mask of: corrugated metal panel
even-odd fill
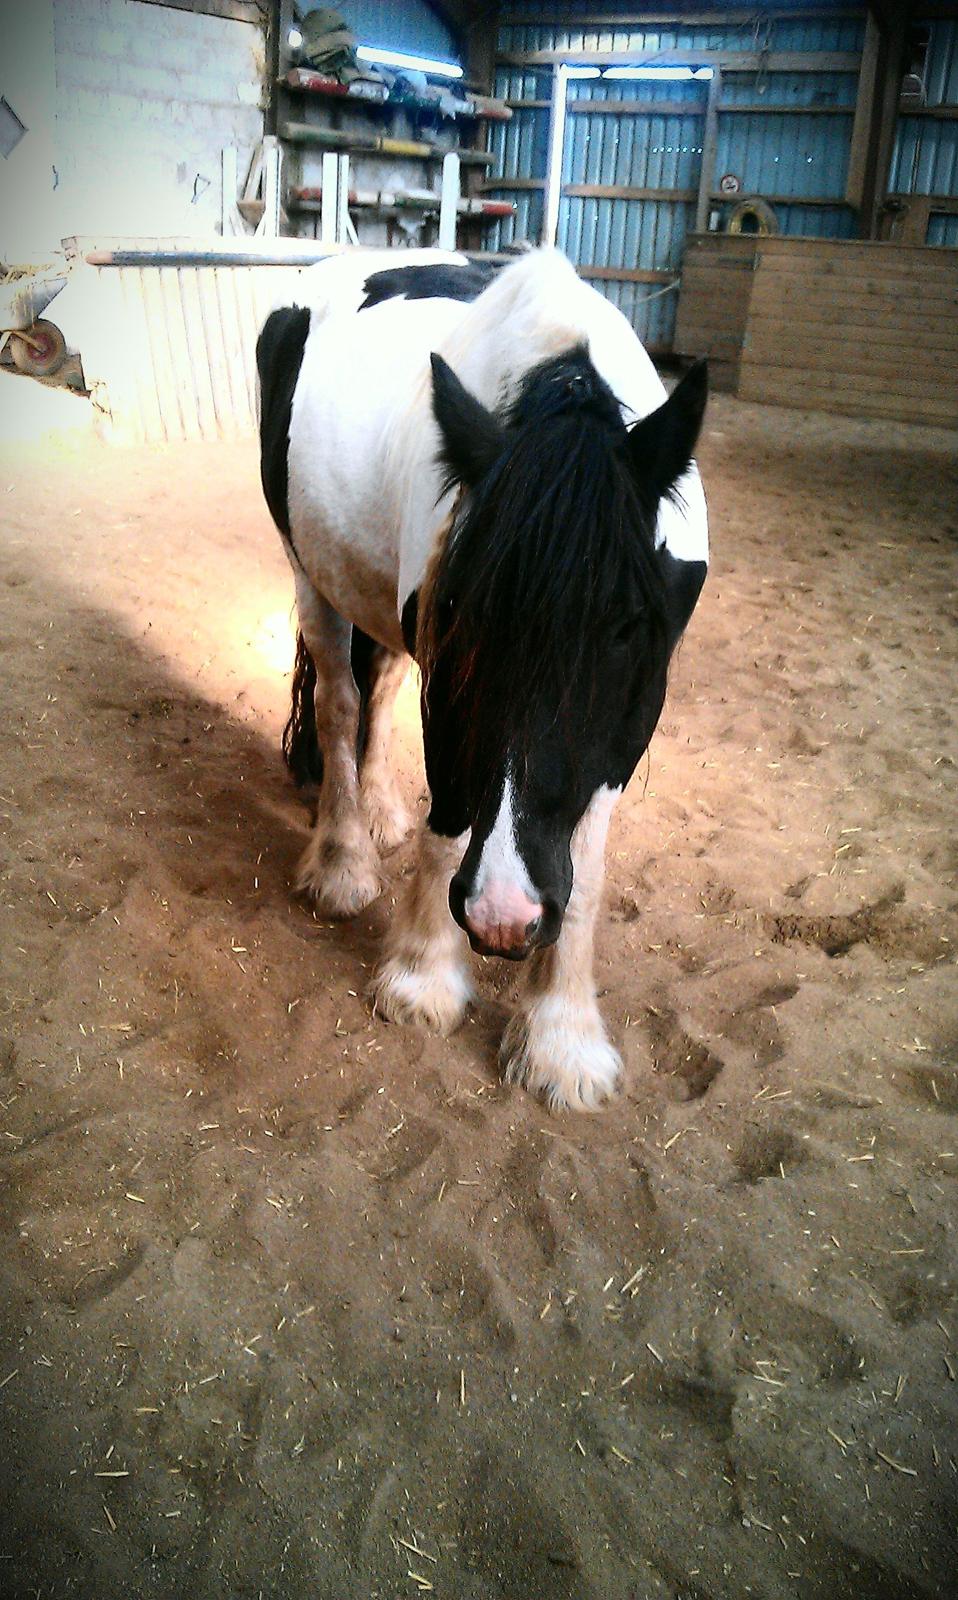
[[[931,22],[925,73],[927,101],[928,105],[958,104],[958,20]]]
[[[337,9],[354,33],[359,43],[458,62],[459,56],[452,33],[424,0],[405,0],[401,6],[392,0],[337,0]]]
[[[958,121],[902,115],[899,120],[888,188],[891,193],[958,196]]]
[[[946,214],[939,213],[931,215],[929,222],[927,241],[929,245],[958,247],[958,213]]]
[[[656,289],[650,285],[627,282],[605,281],[594,285],[608,299],[622,311],[646,346],[663,351],[672,348],[677,300],[677,289]]]
[[[504,52],[569,49],[574,50],[716,50],[847,51],[860,49],[864,35],[864,19],[816,18],[804,20],[757,18],[755,23],[696,25],[657,25],[648,21],[614,25],[577,25],[571,20],[563,24],[535,23],[502,26],[498,32],[499,49]]]
[[[719,121],[717,173],[735,172],[745,193],[793,197],[795,201],[835,198],[835,206],[782,204],[775,206],[783,233],[841,238],[854,234],[854,214],[843,204],[857,86],[857,73],[726,73],[722,87],[723,104],[768,105],[768,113],[722,111]],[[566,119],[562,184],[696,191],[703,150],[705,84],[589,79],[569,82],[568,101],[688,102],[689,113],[573,112]],[[601,26],[585,20],[596,5],[562,5],[566,20],[558,25],[554,0],[509,6],[527,20],[499,28],[500,51],[619,49],[688,50],[690,64],[701,50],[853,51],[861,48],[865,19],[823,15],[805,19],[760,17],[748,24],[655,24],[647,20]],[[677,272],[695,208],[690,201],[585,198],[561,195],[556,241],[580,267]],[[646,341],[666,348],[671,341],[676,296],[658,293],[656,283],[595,279],[598,288],[625,311]],[[534,131],[493,134],[498,170],[503,176],[542,179],[546,172],[549,117],[546,111],[516,113]],[[542,216],[542,193],[516,195],[521,217],[498,228],[489,242],[494,247],[525,234],[536,239]],[[501,67],[496,90],[511,97],[546,98],[551,90],[551,73]],[[842,107],[846,114],[815,115],[813,107]],[[808,106],[807,117],[791,108]]]
[[[255,430],[255,342],[264,317],[282,297],[296,298],[297,286],[310,267],[269,267],[163,268],[85,268],[82,353],[85,376],[96,404],[109,420],[110,437],[117,443],[148,443],[244,436]]]
[[[823,116],[795,114],[737,114],[727,110],[720,115],[717,150],[717,172],[737,175],[745,193],[836,198],[844,196],[853,116]]]
[[[559,209],[558,245],[571,259],[586,266],[664,271],[679,269],[684,239],[694,208],[683,203],[563,197]]]
[[[684,190],[695,186],[700,163],[703,122],[701,115],[590,115],[585,113],[567,118],[563,171],[564,183],[613,185]]]
[[[722,81],[722,104],[766,104],[771,108],[784,105],[824,105],[847,106],[854,112],[857,95],[858,79],[856,73],[743,73],[727,74]]]
[[[523,241],[537,245],[541,239],[543,219],[543,195],[541,190],[528,191],[491,193],[490,198],[509,200],[516,206],[514,216],[490,225],[485,236],[485,248],[491,251],[497,251],[514,242]]]

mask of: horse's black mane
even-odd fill
[[[506,416],[505,446],[500,456],[476,487],[441,556],[430,597],[434,641],[425,666],[445,655],[451,678],[449,686],[467,723],[495,721],[503,738],[518,740],[547,714],[559,718],[574,686],[578,697],[594,680],[597,651],[626,620],[642,615],[655,668],[665,669],[668,653],[664,590],[654,554],[655,507],[643,505],[626,458],[627,433],[618,402],[581,346],[541,363],[526,374]]]

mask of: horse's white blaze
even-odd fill
[[[512,771],[507,767],[499,808],[480,857],[475,878],[475,890],[469,904],[479,901],[503,903],[519,896],[526,902],[539,902],[539,894],[520,855],[515,830],[515,793],[512,782]]]
[[[542,1095],[551,1109],[596,1109],[614,1090],[621,1074],[621,1058],[608,1040],[597,1004],[592,968],[594,928],[604,877],[604,849],[610,819],[621,790],[603,787],[595,793],[572,838],[573,888],[557,943],[532,956],[529,986],[506,1030],[500,1052],[506,1078]]]

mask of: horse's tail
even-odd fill
[[[291,712],[283,732],[282,749],[286,764],[297,785],[320,784],[323,776],[323,760],[317,734],[314,694],[316,683],[316,668],[302,634],[298,630],[292,682]]]

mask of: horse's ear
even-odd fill
[[[690,464],[703,420],[708,391],[707,362],[702,359],[694,364],[662,405],[630,430],[628,444],[630,462],[641,495],[656,502],[671,489]]]
[[[440,355],[433,353],[431,359],[433,386],[433,410],[443,438],[442,459],[451,477],[471,487],[478,483],[502,451],[505,432],[492,412],[488,410],[466,389],[448,364]]]

